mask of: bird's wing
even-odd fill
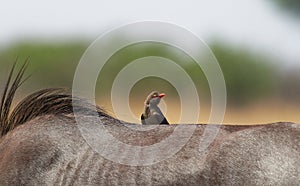
[[[144,125],[146,125],[145,119],[143,113],[141,116],[141,123]]]
[[[169,124],[165,117],[164,118],[163,114],[159,113],[156,113],[152,115],[152,117],[153,123],[158,124]]]
[[[163,121],[161,121],[160,125],[165,125],[163,124],[168,125],[169,125],[169,123],[165,117],[164,117]]]

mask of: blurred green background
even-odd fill
[[[268,53],[257,50],[241,43],[233,43],[225,40],[216,35],[209,38],[208,44],[218,61],[223,72],[226,83],[228,100],[226,113],[224,122],[233,124],[238,123],[250,124],[253,123],[265,123],[277,121],[289,121],[300,122],[299,112],[300,108],[300,75],[299,65],[292,68],[284,68],[285,59],[279,59]],[[19,65],[29,56],[31,61],[26,75],[32,75],[21,88],[17,96],[17,100],[35,90],[47,87],[67,87],[71,89],[74,73],[77,65],[81,57],[89,45],[91,40],[84,38],[77,37],[72,39],[66,39],[51,41],[40,39],[25,39],[0,46],[0,62],[1,66],[0,87],[4,86],[5,80],[12,65],[18,56]],[[195,84],[200,95],[201,105],[200,122],[204,123],[208,121],[210,110],[210,94],[207,81],[201,69],[193,64],[191,58],[179,50],[170,49],[169,46],[157,43],[149,43],[145,44],[139,44],[127,47],[113,56],[105,67],[103,73],[98,80],[98,85],[96,89],[97,102],[113,114],[109,91],[113,81],[118,72],[129,62],[142,57],[149,56],[162,56],[177,62],[183,66],[186,71],[190,74]],[[167,93],[165,100],[168,106],[167,116],[171,122],[177,122],[180,112],[180,104],[178,95],[174,87],[167,82],[159,78],[150,77],[142,80],[135,85],[132,90],[130,99],[130,103],[133,112],[138,118],[143,109],[143,102],[148,93],[155,89]],[[270,5],[279,9],[283,14],[287,13],[294,19],[299,20],[300,10],[300,3],[296,0],[274,0]]]

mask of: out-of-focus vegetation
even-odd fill
[[[275,63],[271,64],[271,60],[261,54],[253,53],[245,48],[241,47],[229,47],[223,44],[219,43],[215,43],[210,45],[212,49],[214,54],[217,58],[223,72],[226,83],[229,102],[234,104],[241,105],[262,98],[271,96],[273,95],[278,81],[277,68]]]
[[[179,65],[189,74],[196,85],[196,87],[201,97],[205,97],[206,100],[209,96],[208,88],[208,84],[206,79],[201,69],[197,66],[193,60],[182,51],[176,48],[161,43],[153,42],[148,42],[146,43],[140,43],[136,44],[126,47],[114,54],[106,64],[102,70],[101,75],[98,81],[102,83],[98,86],[98,91],[101,91],[105,98],[110,98],[110,92],[114,79],[120,70],[126,65],[134,60],[149,56],[158,56],[169,59],[175,62]],[[169,97],[176,96],[177,94],[172,86],[167,86],[166,81],[159,78],[153,77],[148,77],[143,79],[139,83],[139,88],[135,87],[136,91],[141,103],[143,103],[145,98],[149,93],[155,89],[169,93]],[[179,88],[184,88],[185,84],[182,83]],[[140,71],[141,69],[136,68],[136,71]],[[157,66],[157,70],[158,69],[163,67]]]
[[[13,45],[4,49],[0,50],[0,62],[1,66],[0,73],[3,74],[7,74],[9,69],[17,58],[20,64],[28,57],[30,57],[30,64],[28,70],[28,75],[32,75],[32,78],[30,78],[30,85],[26,85],[26,87],[30,87],[34,89],[39,88],[52,86],[63,87],[70,87],[72,83],[72,79],[77,65],[88,44],[84,42],[63,42],[59,43],[43,42],[24,42],[22,43]]]
[[[282,72],[280,76],[279,81],[280,81],[278,89],[279,91],[279,97],[286,102],[293,103],[299,105],[300,105],[300,70],[299,68],[295,68],[295,69]]]
[[[300,16],[300,1],[298,0],[275,0],[271,2],[274,2],[281,8],[295,15]]]
[[[265,96],[269,96],[274,90],[277,82],[276,67],[270,63],[266,57],[255,55],[245,49],[238,47],[232,47],[216,42],[210,45],[210,46],[218,61],[224,74],[226,83],[229,101],[238,104],[243,104]],[[76,67],[82,55],[87,47],[87,43],[74,42],[72,43],[60,43],[56,44],[38,43],[25,43],[8,48],[0,53],[1,69],[1,73],[7,72],[8,67],[10,66],[18,55],[20,62],[30,55],[31,59],[30,70],[32,74],[31,84],[32,88],[48,86],[62,86],[71,87],[73,77]],[[118,73],[125,65],[134,60],[142,57],[153,56],[159,56],[170,59],[181,65],[192,78],[195,84],[198,85],[198,91],[207,94],[208,88],[208,84],[204,75],[199,66],[193,64],[193,60],[181,51],[166,45],[155,43],[146,44],[141,43],[125,48],[114,55],[105,66],[102,71],[99,81],[102,85],[98,87],[98,91],[105,90],[110,90],[115,77]],[[147,85],[141,89],[151,91],[151,87],[156,83],[148,79]],[[163,87],[164,91],[169,91],[169,90]]]
[[[249,50],[245,47],[237,47],[219,42],[212,42],[210,47],[218,60],[226,81],[228,100],[228,106],[234,108],[239,108],[259,102],[262,100],[278,100],[294,102],[299,99],[299,76],[294,73],[289,73],[283,76],[284,73],[265,55]],[[23,61],[26,57],[31,56],[31,62],[27,74],[32,74],[32,77],[27,81],[23,92],[26,93],[45,87],[66,87],[71,88],[74,73],[77,65],[82,55],[88,46],[88,42],[68,42],[56,43],[31,42],[13,45],[0,51],[0,69],[1,77],[0,81],[3,86],[7,74],[13,62],[19,55],[19,62]],[[193,60],[182,51],[164,44],[152,42],[146,44],[140,43],[125,48],[114,54],[102,70],[101,76],[99,76],[96,93],[102,95],[104,100],[99,100],[100,105],[106,99],[110,100],[110,90],[115,77],[124,66],[133,60],[149,56],[160,56],[176,62],[189,74],[196,85],[197,90],[200,94],[200,101],[210,103],[210,96],[208,83],[202,71],[198,66],[194,64]],[[178,98],[178,95],[173,86],[160,78],[148,77],[140,81],[133,87],[132,92],[140,97],[135,96],[135,100],[139,103],[139,113],[142,109],[145,96],[151,91],[156,89],[169,94],[164,100],[172,100],[172,104],[180,104],[174,97]],[[179,116],[179,111],[171,107],[167,110],[174,113]],[[233,120],[228,119],[229,122]]]

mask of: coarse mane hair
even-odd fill
[[[95,112],[90,108],[95,108],[99,115],[110,117],[103,109],[98,106],[94,107],[90,107],[92,105],[85,100],[81,98],[72,97],[72,96],[66,88],[49,88],[40,90],[33,93],[29,95],[19,102],[13,110],[12,105],[17,89],[30,77],[23,78],[25,70],[27,69],[29,62],[29,58],[27,58],[17,73],[15,78],[13,80],[13,77],[16,66],[18,60],[15,61],[11,69],[7,80],[1,97],[0,108],[0,138],[18,126],[39,116],[46,115],[62,115],[72,117],[73,115],[73,106],[77,107],[80,113],[86,114],[87,116]]]

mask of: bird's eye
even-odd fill
[[[154,98],[158,96],[156,95],[151,96]]]

